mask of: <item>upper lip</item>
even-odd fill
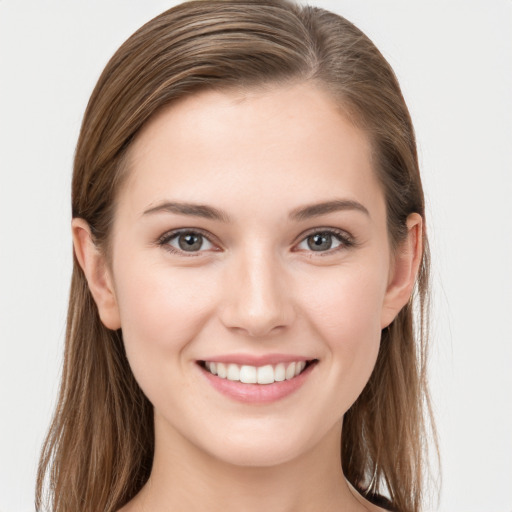
[[[213,355],[202,360],[202,361],[213,362],[218,362],[226,364],[233,364],[255,366],[275,365],[281,363],[287,363],[303,361],[310,361],[314,359],[313,357],[309,357],[291,354],[268,354],[262,355],[240,354],[224,354],[222,355]]]

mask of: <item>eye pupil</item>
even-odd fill
[[[201,235],[196,234],[192,233],[187,233],[179,235],[178,240],[179,245],[182,250],[190,252],[191,251],[195,251],[200,249],[202,245],[203,240]]]
[[[318,233],[308,237],[308,246],[311,250],[315,251],[319,251],[326,250],[330,249],[332,245],[332,235],[325,233]]]

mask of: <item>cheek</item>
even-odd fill
[[[144,374],[150,375],[160,367],[164,374],[168,371],[164,367],[167,362],[172,363],[186,349],[188,342],[194,338],[204,325],[208,318],[213,304],[214,286],[211,279],[203,280],[196,269],[173,269],[160,264],[153,264],[132,258],[128,261],[119,263],[115,274],[116,290],[124,342],[128,358],[137,379]]]
[[[385,268],[378,265],[366,266],[351,267],[349,271],[340,270],[335,278],[318,280],[316,287],[307,286],[302,294],[305,314],[311,327],[324,342],[331,369],[330,381],[333,391],[339,395],[341,413],[345,412],[361,393],[373,370],[379,350],[381,334],[380,320],[387,281]]]
[[[327,270],[326,276],[316,274],[304,282],[297,294],[302,297],[304,311],[308,312],[311,319],[321,331],[325,332],[328,338],[335,343],[344,339],[349,342],[365,341],[355,333],[374,332],[380,333],[380,319],[383,306],[387,280],[387,273],[384,265],[374,264],[353,265],[349,268],[341,268],[334,272]]]

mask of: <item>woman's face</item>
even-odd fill
[[[298,85],[251,92],[203,92],[187,98],[160,112],[145,127],[130,149],[129,178],[120,192],[113,230],[111,280],[129,362],[139,384],[154,406],[157,436],[168,436],[224,461],[244,465],[270,465],[295,459],[326,439],[338,439],[342,416],[356,399],[370,377],[378,353],[381,330],[395,315],[388,293],[393,273],[383,193],[372,170],[369,144],[364,134],[348,122],[325,93],[311,85]]]

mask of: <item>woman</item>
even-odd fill
[[[329,12],[277,0],[235,1],[191,1],[161,14],[130,37],[108,63],[89,101],[77,147],[72,188],[74,263],[64,368],[59,403],[41,458],[36,503],[42,506],[44,480],[49,478],[51,510],[109,511],[212,510],[377,510],[420,511],[422,497],[425,403],[427,407],[425,313],[428,290],[428,257],[423,198],[411,121],[393,71],[372,43],[354,25]],[[419,320],[415,330],[412,295],[415,285]]]

